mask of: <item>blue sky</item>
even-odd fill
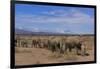
[[[17,28],[26,30],[40,32],[38,31],[52,32],[67,33],[69,32],[73,34],[94,34],[94,8],[84,8],[80,7],[82,8],[76,7],[69,7],[55,6],[37,5],[21,4],[16,4],[15,7],[15,27]]]

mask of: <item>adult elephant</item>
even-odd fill
[[[28,45],[27,40],[23,40],[25,39],[21,40],[21,46],[24,47],[28,47]]]
[[[72,42],[66,42],[65,45],[64,49],[65,47],[64,51],[68,50],[69,50],[69,52],[72,52],[72,49],[75,49],[76,50],[76,54],[79,55],[85,55],[86,53],[86,45],[82,42],[78,42],[74,41]],[[68,52],[68,51],[67,51],[67,52]]]
[[[37,40],[33,39],[32,42],[32,47],[37,47],[38,43]]]
[[[54,53],[56,51],[56,47],[57,45],[55,41],[51,41],[49,45],[49,50],[50,50]]]
[[[21,45],[21,38],[18,36],[16,36],[15,41],[15,46],[20,47]]]
[[[54,54],[54,52],[58,52],[61,53],[61,46],[59,41],[52,41],[48,43],[48,49],[52,51]]]

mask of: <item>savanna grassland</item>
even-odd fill
[[[64,51],[64,53],[59,53],[59,51],[58,50],[53,52],[49,49],[43,46],[41,47],[40,48],[37,44],[37,47],[31,47],[31,44],[27,44],[27,47],[20,46],[16,46],[15,49],[15,65],[25,65],[40,64],[44,64],[59,63],[63,63],[78,62],[93,61],[94,61],[94,53],[95,49],[94,46],[95,48],[94,43],[95,45],[94,40],[94,35],[84,35],[80,36],[76,35],[72,36],[35,36],[37,35],[32,36],[31,34],[31,36],[27,35],[29,36],[25,35],[16,35],[15,38],[21,37],[19,38],[22,39],[27,40],[28,43],[32,43],[29,41],[34,40],[41,41],[39,40],[46,42],[46,40],[53,41],[51,42],[55,41],[59,41],[70,42],[76,41],[74,42],[80,42],[80,41],[84,43],[85,43],[86,49],[86,54],[84,55],[78,55],[74,52],[76,51],[73,47],[72,51]]]

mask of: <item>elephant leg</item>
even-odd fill
[[[60,52],[60,54],[63,54],[63,49],[61,47]]]
[[[72,52],[72,48],[69,48],[69,52]]]

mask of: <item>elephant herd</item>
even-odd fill
[[[60,41],[55,40],[54,42],[54,40],[44,39],[26,39],[22,38],[24,39],[16,38],[15,41],[15,45],[16,47],[20,47],[33,48],[31,47],[38,48],[44,48],[49,50],[53,52],[51,53],[57,52],[61,54],[64,54],[66,52],[72,52],[74,49],[76,53],[76,55],[85,55],[87,50],[86,47],[85,43],[81,41],[78,42],[76,41],[67,42],[62,40]]]

